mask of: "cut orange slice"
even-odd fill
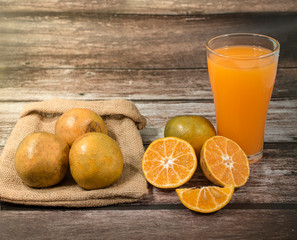
[[[226,206],[231,199],[234,191],[234,186],[230,185],[223,188],[217,187],[188,188],[180,189],[176,189],[176,193],[177,193],[180,200],[184,206],[194,211],[202,213],[209,213],[217,211]]]
[[[166,137],[155,140],[151,143],[145,152],[143,156],[142,165],[143,172],[146,180],[154,186],[160,188],[173,188],[178,187],[187,182],[191,178],[195,171],[197,167],[197,160],[194,149],[189,143],[184,140],[174,137]]]
[[[234,185],[234,187],[239,187],[244,185],[247,181],[249,177],[250,173],[249,163],[246,155],[242,149],[233,141],[224,137],[220,136],[214,136],[206,141],[203,146],[201,151],[200,158],[200,165],[205,175],[209,180],[218,185],[224,186],[229,185]]]

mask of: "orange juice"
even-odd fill
[[[208,53],[208,68],[210,81],[215,104],[217,127],[217,134],[231,139],[238,143],[248,156],[257,154],[262,152],[264,140],[264,133],[266,117],[269,103],[274,85],[277,67],[277,56],[269,54],[273,51],[265,48],[245,45],[236,45],[232,46],[218,48],[213,51],[217,54]]]

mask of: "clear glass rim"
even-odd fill
[[[219,35],[208,40],[206,44],[206,49],[212,53],[213,54],[222,57],[230,59],[249,60],[266,58],[276,54],[279,52],[280,46],[279,42],[275,39],[271,37],[265,35],[252,33],[230,33],[232,34],[227,34]],[[265,38],[270,41],[274,43],[275,48],[272,52],[261,55],[250,57],[242,57],[230,56],[223,54],[217,53],[215,50],[210,47],[210,43],[213,41],[227,37],[231,37],[229,36],[241,36],[254,37]]]

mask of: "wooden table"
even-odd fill
[[[141,133],[145,147],[154,139],[163,137],[163,130],[168,118],[183,114],[197,114],[205,116],[215,124],[214,104],[208,79],[204,44],[206,40],[217,35],[232,32],[252,32],[265,34],[278,39],[281,45],[281,51],[277,78],[267,117],[264,157],[260,162],[251,166],[251,176],[246,185],[236,191],[229,205],[214,214],[204,215],[193,212],[184,207],[173,190],[160,190],[149,185],[149,194],[137,203],[87,209],[75,209],[36,207],[0,202],[0,239],[198,239],[297,239],[297,129],[297,4],[295,0],[282,1],[226,0],[150,1],[146,0],[132,1],[86,1],[59,1],[55,0],[37,1],[0,0],[0,152],[26,103],[57,98],[89,100],[120,98],[131,99],[148,119],[148,125]],[[187,186],[202,186],[209,184],[199,168]]]

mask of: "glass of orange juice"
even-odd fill
[[[236,33],[218,36],[211,39],[206,43],[207,53],[208,72],[215,104],[217,131],[217,134],[231,139],[238,143],[240,147],[244,150],[248,157],[250,164],[254,163],[261,159],[263,152],[264,136],[266,117],[276,75],[280,45],[275,39],[264,35],[245,33]]]

